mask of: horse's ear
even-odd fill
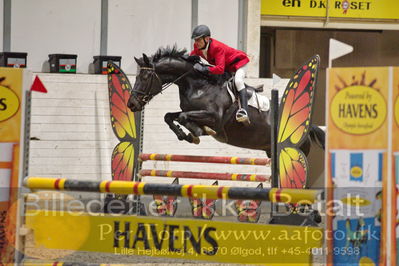
[[[143,57],[144,63],[148,66],[152,65],[151,64],[149,59],[146,54],[143,53]]]
[[[138,66],[142,67],[143,66],[143,62],[139,59],[135,57],[134,58],[134,59],[138,65]]]

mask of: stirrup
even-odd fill
[[[248,115],[246,110],[242,108],[240,108],[236,113],[236,119],[238,122],[242,122],[249,123],[249,120]]]

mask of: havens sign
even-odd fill
[[[116,252],[135,250],[149,251],[154,249],[160,251],[164,249],[168,252],[174,252],[184,254],[203,255],[214,256],[218,251],[219,247],[214,235],[216,228],[214,227],[201,226],[192,228],[188,225],[168,224],[144,223],[138,223],[133,225],[131,222],[122,222],[124,228],[121,227],[121,223],[119,221],[115,221],[113,225],[107,225],[103,224],[101,230],[102,234],[108,234],[112,232],[114,240],[113,246]]]
[[[332,100],[330,108],[330,112],[333,123],[344,132],[355,135],[362,135],[370,133],[381,127],[386,118],[387,112],[387,105],[384,98],[376,89],[364,86],[350,86],[339,91]]]
[[[8,88],[3,86],[0,86],[0,122],[4,121],[10,118],[15,115],[18,111],[20,106],[20,102],[15,92]]]
[[[58,249],[88,251],[105,252],[123,255],[140,255],[222,262],[239,263],[295,263],[310,264],[312,248],[321,246],[323,238],[323,229],[312,227],[220,222],[203,220],[193,220],[173,218],[161,218],[98,214],[91,216],[83,212],[78,213],[54,211],[35,211],[31,210],[26,213],[26,226],[34,231],[35,245],[41,247]]]

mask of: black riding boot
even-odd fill
[[[250,121],[248,115],[248,103],[247,92],[246,88],[240,91],[239,92],[239,99],[240,97],[241,108],[237,111],[236,116],[236,120],[239,122],[249,125],[250,123]]]

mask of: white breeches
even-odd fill
[[[237,89],[239,91],[243,90],[245,88],[244,79],[246,75],[246,66],[244,66],[238,69],[237,70],[235,74],[235,78],[234,82]]]

